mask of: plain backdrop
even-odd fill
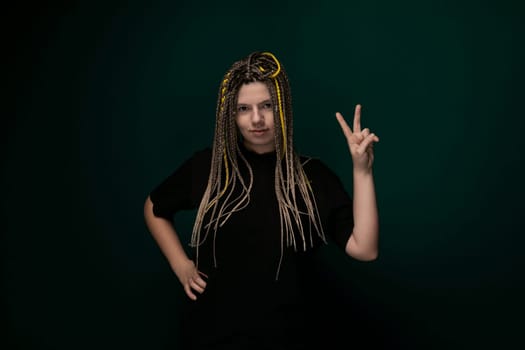
[[[379,135],[374,166],[381,226],[380,255],[376,262],[360,263],[327,245],[320,270],[332,297],[314,302],[332,308],[336,326],[326,339],[342,339],[351,347],[442,349],[506,347],[520,343],[523,320],[523,139],[524,124],[523,103],[523,6],[517,1],[385,1],[295,1],[254,2],[176,1],[81,2],[77,1],[25,3],[4,10],[4,112],[2,116],[2,322],[4,349],[177,348],[177,310],[184,293],[145,226],[142,211],[147,193],[197,149],[211,145],[218,85],[232,62],[256,50],[273,52],[287,69],[292,86],[296,146],[300,152],[321,158],[338,174],[351,194],[352,166],[345,140],[334,116],[338,110],[350,121],[355,103],[363,104],[362,124]],[[184,240],[191,233],[192,212],[177,216],[177,226]]]

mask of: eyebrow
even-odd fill
[[[271,103],[271,99],[267,99],[262,101],[258,103],[255,104],[259,105],[267,103]],[[238,106],[243,105],[249,105],[251,104],[245,103],[240,103],[238,102],[237,104]]]

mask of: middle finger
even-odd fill
[[[357,104],[355,108],[354,117],[354,123],[353,132],[360,132],[361,130],[361,125],[360,121],[361,115],[361,105],[359,104]]]

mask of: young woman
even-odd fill
[[[254,52],[233,64],[222,80],[218,95],[215,136],[211,147],[197,151],[151,192],[145,202],[144,213],[147,226],[189,297],[182,322],[184,343],[186,349],[292,349],[309,348],[324,320],[318,318],[313,306],[322,302],[312,275],[316,251],[323,244],[334,242],[351,257],[364,261],[374,260],[378,255],[378,217],[372,168],[374,143],[380,139],[367,128],[361,129],[361,105],[356,105],[352,129],[348,126],[341,113],[335,114],[348,143],[350,157],[341,161],[353,162],[353,196],[348,194],[338,176],[321,161],[298,154],[293,145],[292,107],[289,82],[284,67],[271,52]],[[174,226],[174,216],[178,211],[197,209],[188,256]]]

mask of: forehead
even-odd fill
[[[252,82],[247,84],[243,84],[239,90],[238,95],[238,104],[256,104],[261,102],[267,100],[271,99],[271,96],[267,86],[261,82]]]

